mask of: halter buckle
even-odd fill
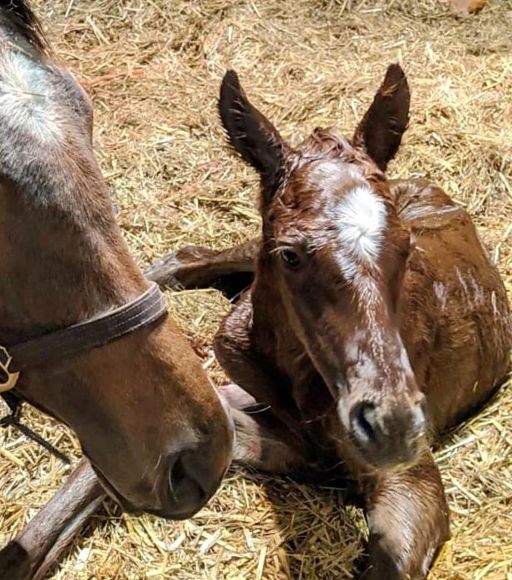
[[[12,358],[6,348],[0,345],[0,393],[8,391],[14,388],[18,382],[20,373],[18,372],[11,372],[9,368],[12,361]]]

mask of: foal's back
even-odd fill
[[[458,206],[439,188],[420,181],[404,181],[395,183],[393,190],[399,215],[412,229],[415,248],[410,257],[402,293],[402,335],[418,381],[427,395],[432,422],[438,432],[451,426],[488,398],[507,371],[512,340],[512,322],[505,289],[497,270],[480,242],[473,223],[465,210]]]

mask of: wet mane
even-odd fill
[[[334,159],[347,163],[357,165],[362,171],[363,177],[375,184],[384,182],[385,178],[384,174],[360,149],[353,146],[352,142],[343,135],[335,128],[316,128],[306,140],[297,148],[298,158],[293,169],[314,161]]]
[[[286,173],[275,197],[268,209],[268,215],[271,221],[279,217],[292,221],[297,219],[297,212],[307,212],[308,208],[317,206],[316,194],[309,184],[309,171],[312,165],[321,162],[340,162],[354,167],[361,179],[365,180],[382,199],[387,206],[394,205],[384,173],[377,166],[364,152],[353,146],[352,142],[335,128],[316,128],[309,137],[289,154]],[[293,187],[286,187],[293,182]],[[323,221],[321,227],[325,227]]]
[[[346,156],[353,148],[349,140],[336,129],[332,127],[328,128],[322,128],[318,127],[311,134],[301,145],[299,149],[305,158],[317,158],[324,157],[331,158],[335,157]]]

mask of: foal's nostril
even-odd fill
[[[360,403],[351,411],[351,425],[354,436],[363,444],[376,443],[379,437],[378,432],[380,428],[378,424],[377,413],[375,405],[368,403]]]
[[[349,416],[349,427],[352,438],[363,458],[366,462],[380,468],[413,463],[416,459],[421,448],[421,441],[426,429],[426,414],[424,400],[411,404],[410,400],[401,405],[391,405],[384,403],[377,405],[367,402],[361,402],[353,406]]]

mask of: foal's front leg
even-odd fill
[[[214,349],[217,359],[231,380],[254,398],[258,403],[269,407],[275,419],[287,427],[288,436],[302,437],[302,428],[298,420],[298,410],[293,398],[287,388],[287,380],[279,371],[268,357],[254,344],[253,335],[253,308],[250,294],[245,294],[223,321],[214,339]]]
[[[285,475],[290,474],[306,474],[309,470],[306,460],[306,443],[299,437],[290,437],[290,433],[282,423],[276,418],[268,407],[261,407],[253,397],[236,385],[232,384],[218,388],[221,397],[227,404],[235,424],[235,431],[236,435],[233,456],[234,462],[269,473]]]
[[[363,580],[425,579],[438,551],[444,542],[449,539],[449,523],[448,508],[439,471],[429,450],[425,450],[424,458],[416,465],[404,471],[382,476],[370,482],[366,497],[368,524],[370,532],[368,551],[368,560],[362,575]]]

